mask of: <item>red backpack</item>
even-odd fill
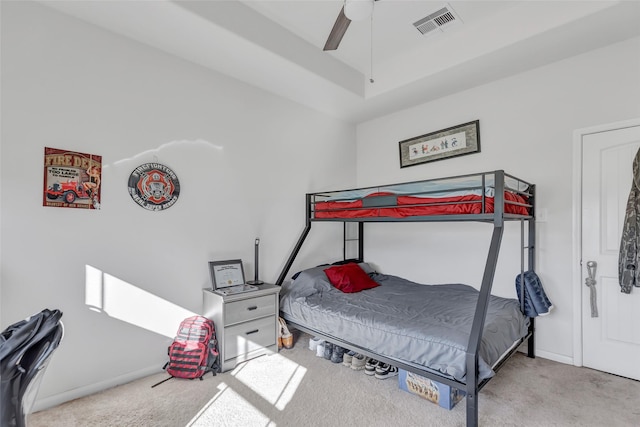
[[[168,348],[169,362],[163,367],[171,377],[186,378],[190,379],[197,378],[201,379],[207,372],[211,372],[215,376],[218,370],[218,366],[217,362],[218,358],[217,343],[214,322],[211,320],[202,316],[192,316],[182,321],[173,342]]]

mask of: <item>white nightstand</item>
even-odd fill
[[[279,286],[264,284],[259,286],[259,290],[233,295],[221,295],[209,289],[203,289],[203,315],[214,321],[220,356],[220,362],[222,372],[235,368],[237,363],[262,355],[277,352],[277,330],[279,310]]]

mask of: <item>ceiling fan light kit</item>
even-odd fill
[[[347,18],[352,21],[359,21],[364,20],[368,18],[372,15],[373,10],[374,0],[345,0],[344,9],[344,13]]]

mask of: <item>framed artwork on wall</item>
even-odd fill
[[[480,152],[479,120],[474,121],[462,124],[402,141],[399,141],[400,167],[402,168],[444,159]]]
[[[88,209],[100,209],[101,203],[101,182],[102,156],[55,148],[44,147],[44,175],[43,206]]]

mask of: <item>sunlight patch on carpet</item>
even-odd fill
[[[221,383],[218,387],[219,391],[185,427],[237,426],[249,427],[254,426],[274,427],[275,423],[271,422],[269,418],[252,405],[238,393],[225,383]]]
[[[247,363],[239,365],[231,374],[232,375],[268,402],[280,410],[284,410],[293,397],[307,371],[304,367],[278,354],[274,354],[267,356],[259,357]]]

